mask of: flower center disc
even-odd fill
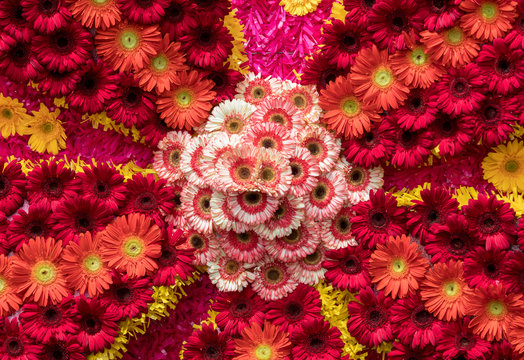
[[[13,115],[12,111],[10,109],[4,108],[1,113],[3,118],[7,119],[11,119]]]
[[[403,259],[397,258],[391,264],[391,269],[395,274],[400,275],[406,270],[406,265]]]
[[[51,122],[47,122],[42,125],[42,131],[45,133],[49,133],[53,131],[53,124]]]
[[[280,268],[276,267],[269,267],[265,272],[264,276],[266,281],[270,284],[277,284],[281,282],[283,280],[284,276],[283,272]]]
[[[427,60],[427,56],[423,50],[422,48],[418,48],[414,50],[413,50],[411,54],[411,59],[412,63],[418,66],[422,66],[422,65],[426,64]]]
[[[85,268],[89,270],[90,272],[95,273],[101,268],[102,264],[101,260],[98,256],[94,255],[89,255],[91,256],[86,257],[84,261],[84,264]]]
[[[7,287],[6,284],[5,280],[2,278],[0,278],[0,294],[2,294],[2,291]]]
[[[225,127],[230,134],[237,134],[241,132],[244,126],[244,122],[239,118],[234,116],[226,120],[225,125]]]
[[[360,112],[360,107],[358,101],[354,99],[348,99],[343,103],[342,107],[345,114],[349,116],[353,116]]]
[[[124,244],[124,251],[127,256],[131,257],[135,257],[139,256],[142,252],[143,247],[142,242],[140,238],[135,236],[132,236],[128,238]]]
[[[110,0],[92,0],[93,2],[94,3],[98,5],[104,5]]]
[[[454,45],[458,45],[462,43],[464,37],[463,33],[460,29],[456,28],[452,28],[446,33],[446,37],[448,41],[449,44]]]
[[[136,33],[130,30],[126,31],[124,31],[121,35],[120,41],[122,46],[127,50],[133,50],[137,47],[138,43],[138,37]]]
[[[506,162],[504,167],[507,172],[514,173],[518,171],[519,169],[519,164],[517,161],[513,160],[510,160]]]
[[[233,260],[229,260],[224,267],[227,274],[231,275],[236,274],[239,269],[239,263]]]
[[[255,355],[258,360],[270,360],[272,356],[271,346],[270,348],[268,345],[262,344],[258,346],[255,351]]]
[[[52,263],[48,262],[41,262],[36,265],[33,273],[35,277],[40,284],[47,284],[51,283],[55,280],[56,276],[56,269],[54,265]]]
[[[177,100],[180,106],[185,107],[187,107],[191,102],[191,94],[187,91],[181,91],[177,96]]]
[[[163,55],[159,55],[154,58],[153,57],[152,64],[153,68],[158,71],[163,71],[167,68],[168,62],[167,58]]]
[[[307,100],[303,94],[298,93],[294,95],[293,94],[292,100],[293,104],[299,109],[303,109],[305,108],[307,104]]]
[[[480,11],[482,16],[485,20],[492,20],[496,17],[498,13],[498,9],[495,3],[487,2],[481,5]]]
[[[393,81],[393,77],[391,72],[388,69],[382,68],[378,70],[377,70],[374,75],[373,77],[374,81],[378,86],[383,88],[387,87],[391,85]]]
[[[493,301],[489,303],[488,308],[489,313],[493,316],[498,317],[504,314],[506,310],[505,304],[499,301]]]
[[[449,281],[451,282],[447,282],[444,286],[444,291],[447,296],[452,297],[456,297],[460,292],[460,286],[454,281]]]

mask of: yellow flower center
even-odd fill
[[[109,0],[92,0],[94,4],[101,5],[105,5]]]
[[[50,122],[45,122],[42,126],[42,131],[45,133],[51,133],[53,131],[54,127],[52,123]]]
[[[376,85],[383,88],[389,87],[393,82],[393,79],[394,81],[393,75],[389,69],[385,68],[380,68],[373,74],[373,79]]]
[[[3,290],[7,287],[6,281],[1,277],[0,278],[0,294],[1,294]]]
[[[454,27],[447,32],[445,36],[449,44],[454,45],[458,45],[462,43],[464,36],[463,32],[458,28]]]
[[[126,255],[130,257],[136,257],[140,255],[142,253],[143,247],[142,239],[136,236],[130,236],[125,242],[123,248]]]
[[[13,116],[13,112],[9,109],[5,108],[3,109],[2,109],[1,113],[3,118],[6,119],[11,119]]]
[[[272,355],[271,347],[267,345],[263,344],[262,344],[258,346],[257,347],[255,351],[255,355],[258,360],[270,360]]]
[[[53,282],[56,278],[56,268],[51,262],[43,261],[36,264],[33,270],[33,274],[36,280],[41,284],[49,284]]]
[[[455,281],[448,281],[444,286],[444,291],[447,296],[452,297],[456,297],[460,292],[460,285]]]
[[[481,15],[485,20],[492,20],[496,17],[498,13],[498,9],[497,5],[491,2],[484,2],[486,3],[482,4],[480,9]]]
[[[348,99],[347,99],[343,102],[342,107],[344,113],[349,116],[353,116],[360,112],[360,108],[358,100],[354,98],[350,98]]]
[[[192,99],[191,94],[189,91],[185,90],[180,92],[179,92],[176,99],[180,107],[186,107],[191,103]]]
[[[139,42],[139,40],[138,36],[134,31],[130,30],[126,30],[121,34],[120,41],[121,45],[127,50],[132,50],[136,48]]]
[[[166,56],[162,54],[161,54],[152,59],[152,65],[155,70],[159,71],[163,71],[167,68],[168,62],[168,60]]]
[[[488,305],[488,310],[489,314],[493,316],[498,317],[504,314],[506,310],[506,308],[505,304],[499,301],[491,301]]]
[[[402,274],[405,270],[406,268],[406,264],[403,259],[399,258],[396,258],[391,264],[391,269],[394,273],[398,275]]]
[[[426,64],[427,62],[427,56],[422,48],[415,48],[411,53],[411,59],[412,63],[418,66],[421,66]]]
[[[520,167],[518,162],[515,160],[510,160],[506,162],[504,167],[507,172],[514,173],[518,171]]]
[[[99,256],[93,254],[89,256],[84,259],[84,265],[86,269],[90,272],[95,273],[102,267],[102,262]]]

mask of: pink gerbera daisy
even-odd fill
[[[217,286],[218,290],[224,292],[241,291],[249,285],[256,278],[252,270],[253,264],[241,263],[233,259],[222,253],[214,261],[208,261],[207,268],[211,282]]]
[[[309,195],[304,199],[306,216],[319,220],[323,220],[333,216],[340,210],[348,198],[348,191],[344,176],[339,170],[332,170],[332,171],[324,175],[319,176],[317,184]]]
[[[247,191],[247,192],[227,194],[227,201],[230,207],[232,213],[238,221],[242,222],[248,225],[256,225],[264,222],[270,219],[278,207],[279,200],[265,193],[257,191]]]
[[[354,215],[351,204],[346,204],[339,210],[337,214],[324,220],[324,221],[320,223],[322,242],[327,249],[336,249],[345,248],[349,246],[356,246],[357,244],[351,231],[351,224],[350,220]]]
[[[298,228],[304,219],[304,205],[301,199],[297,198],[290,194],[286,195],[288,196],[282,198],[280,201],[277,209],[271,218],[267,221],[254,227],[254,231],[262,237],[268,240],[272,240],[278,237],[288,236],[293,230]]]
[[[211,201],[211,213],[213,220],[215,226],[219,229],[227,231],[232,230],[238,233],[242,233],[248,230],[250,227],[242,222],[238,221],[233,212],[229,204],[227,195],[217,191],[215,191],[212,196]]]
[[[185,149],[191,138],[190,134],[184,131],[172,131],[167,134],[165,138],[159,142],[157,148],[159,149],[154,154],[154,160],[153,167],[160,177],[169,181],[174,181],[183,177],[183,174],[180,165],[181,156]]]
[[[292,276],[297,282],[313,286],[318,284],[323,280],[327,270],[321,265],[325,259],[325,254],[326,250],[322,244],[320,244],[316,247],[315,251],[293,263],[289,264],[289,271],[291,272]]]
[[[321,172],[323,173],[328,172],[332,169],[335,164],[340,152],[340,139],[336,138],[324,128],[319,126],[308,126],[298,134],[298,145],[307,149],[317,163]]]
[[[204,265],[211,261],[215,260],[219,256],[220,252],[219,243],[218,239],[214,236],[207,236],[196,231],[192,229],[186,229],[184,233],[185,242],[181,244],[178,244],[177,249],[186,249],[191,251],[195,257],[194,262],[195,265]]]
[[[375,191],[383,186],[384,182],[383,178],[384,176],[384,171],[381,167],[377,167],[369,169],[364,168],[347,163],[345,159],[341,158],[336,164],[336,168],[340,170],[345,176],[348,189],[348,201],[352,204],[356,204],[361,201],[365,201],[369,200],[369,193],[371,190]]]
[[[292,179],[291,178],[290,192],[294,195],[299,197],[311,192],[318,182],[318,175],[320,175],[320,169],[316,160],[308,149],[301,146],[297,146],[294,151],[293,155],[289,159],[289,165],[291,169]]]
[[[266,258],[255,268],[254,275],[254,281],[252,285],[253,289],[266,301],[274,301],[283,298],[293,291],[299,285],[291,276],[291,274],[285,263],[283,263],[277,260],[271,260],[270,258]]]
[[[262,239],[253,231],[249,231],[238,233],[234,231],[229,231],[220,234],[221,240],[221,246],[224,252],[230,257],[239,262],[244,262],[252,264],[257,263],[262,258],[265,253],[265,250]]]
[[[293,262],[308,255],[313,253],[320,242],[320,239],[318,226],[315,222],[305,220],[298,229],[293,229],[288,235],[274,239],[263,241],[267,252],[272,258],[288,263]]]
[[[211,234],[213,230],[213,224],[210,207],[211,207],[210,203],[213,190],[207,187],[200,187],[190,184],[183,189],[180,199],[181,203],[181,208],[189,225],[190,226],[197,231],[204,234]]]
[[[243,137],[244,142],[260,148],[273,149],[277,151],[285,157],[287,158],[292,155],[296,147],[295,139],[292,137],[290,132],[285,128],[277,123],[271,122],[261,122],[248,127]]]
[[[289,131],[302,129],[305,123],[298,110],[292,103],[281,97],[272,97],[274,98],[269,98],[258,104],[257,108],[252,115],[251,120],[254,124],[258,123],[271,122],[278,124]]]
[[[244,100],[249,103],[257,106],[263,102],[275,96],[279,89],[278,83],[276,79],[270,77],[262,78],[260,74],[248,73],[244,81],[238,83],[236,89],[237,95],[234,97]]]

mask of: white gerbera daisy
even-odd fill
[[[257,107],[256,111],[252,114],[251,121],[254,123],[273,122],[282,126],[290,132],[301,130],[305,124],[304,120],[296,108],[288,101],[282,98],[268,98]]]
[[[219,104],[214,108],[205,125],[206,131],[211,132],[219,131],[231,135],[240,135],[245,131],[251,114],[255,111],[256,107],[248,103],[241,99],[235,99],[231,100],[227,100]]]
[[[186,178],[189,182],[198,186],[205,186],[205,181],[202,164],[203,151],[208,142],[209,138],[205,135],[200,135],[191,139],[191,140],[186,147],[186,151],[181,156],[180,167]]]
[[[347,185],[343,174],[338,170],[331,170],[333,171],[319,177],[317,184],[310,194],[304,197],[306,216],[319,221],[329,218],[336,214],[342,207],[348,198]]]
[[[154,159],[153,166],[159,177],[171,181],[175,181],[182,178],[184,175],[180,167],[181,156],[186,149],[187,144],[191,141],[191,137],[189,133],[185,131],[172,131],[167,133],[165,138],[158,143],[158,151],[154,151]]]
[[[249,270],[254,266],[249,264],[241,263],[233,259],[223,253],[214,261],[208,262],[208,268],[207,269],[211,282],[216,285],[219,291],[228,292],[241,291],[249,285],[254,280],[255,274]]]
[[[293,230],[298,228],[304,218],[304,205],[301,198],[297,198],[291,194],[289,194],[281,199],[280,200],[279,205],[271,218],[264,223],[257,225],[254,229],[255,232],[265,239],[272,240],[278,237],[282,237],[290,235]]]
[[[282,87],[282,96],[296,107],[308,124],[318,123],[322,110],[318,104],[319,100],[319,95],[314,86],[312,85],[301,85],[288,81],[284,81]]]
[[[263,300],[272,301],[280,299],[294,291],[298,284],[292,277],[286,265],[279,261],[266,258],[255,270],[255,279],[252,284],[253,289]]]
[[[211,198],[213,191],[210,187],[199,187],[189,183],[183,190],[180,198],[182,210],[187,221],[190,226],[199,232],[206,234],[211,234],[213,231],[213,224],[211,212]]]
[[[278,199],[259,191],[249,191],[245,192],[228,194],[227,201],[232,213],[238,221],[239,221],[252,226],[260,224],[268,220],[274,213],[277,208],[279,203]]]
[[[223,154],[217,162],[215,167],[217,173],[218,179],[215,183],[220,185],[224,190],[231,191],[245,191],[258,189],[257,182],[257,175],[259,164],[259,149],[247,144],[243,144]]]
[[[279,198],[285,195],[288,191],[290,187],[292,179],[291,169],[289,165],[289,162],[276,151],[272,149],[261,148],[258,153],[257,164],[256,183],[259,189],[275,197]]]
[[[274,259],[287,263],[296,261],[314,252],[321,240],[318,226],[313,220],[306,220],[298,228],[291,231],[289,235],[271,240],[264,240],[264,245],[269,256]]]
[[[204,149],[201,161],[205,182],[212,187],[219,190],[222,186],[217,173],[216,165],[219,159],[224,155],[241,144],[241,137],[236,135],[230,136],[225,133],[217,132],[216,135],[211,136],[208,143]]]
[[[298,134],[298,145],[308,149],[313,157],[316,161],[322,173],[329,172],[334,166],[340,154],[341,148],[341,143],[340,139],[336,138],[328,131],[324,127],[312,125],[306,127],[303,131]]]
[[[291,133],[285,128],[276,123],[268,122],[257,123],[248,127],[243,137],[244,142],[260,148],[274,149],[280,153],[283,157],[287,158],[292,155],[296,147],[296,142],[295,138],[291,137]]]
[[[344,159],[340,158],[336,165],[336,168],[344,173],[348,187],[349,197],[350,204],[356,204],[361,201],[369,201],[369,192],[372,190],[376,190],[382,187],[384,183],[383,176],[384,178],[384,171],[382,167],[377,167],[369,169],[350,164]]]
[[[247,231],[250,227],[248,225],[238,221],[233,214],[229,205],[227,201],[227,196],[223,193],[218,191],[214,191],[211,198],[211,213],[214,224],[216,228],[226,231],[230,231],[231,230],[239,233]]]
[[[318,177],[320,174],[320,169],[316,161],[311,154],[309,150],[298,145],[295,150],[294,155],[289,160],[292,176],[290,188],[290,192],[296,196],[299,197],[311,192],[318,182]]]
[[[241,99],[251,104],[257,105],[267,99],[276,95],[281,87],[280,83],[278,79],[270,77],[262,78],[260,74],[255,74],[251,72],[245,75],[245,79],[241,82],[237,84],[236,89],[237,94],[234,98]]]
[[[322,241],[325,247],[329,249],[334,249],[334,250],[351,246],[357,246],[358,244],[351,232],[351,224],[350,220],[354,215],[350,204],[345,204],[335,216],[328,218],[321,223],[320,226],[322,233]]]
[[[322,264],[325,258],[325,250],[322,245],[319,245],[314,252],[294,263],[289,264],[289,268],[292,278],[297,282],[313,286],[317,284],[323,279],[327,269],[323,268]]]

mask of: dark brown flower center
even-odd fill
[[[478,221],[479,225],[479,230],[483,233],[487,234],[491,234],[496,232],[499,230],[500,224],[499,220],[496,214],[492,213],[485,213],[480,216]]]
[[[62,180],[56,177],[51,177],[47,179],[46,179],[43,184],[43,190],[47,197],[51,199],[56,199],[60,197],[62,195],[63,191],[63,185]]]
[[[176,261],[177,260],[175,247],[174,248],[170,246],[169,247],[165,246],[167,247],[163,247],[161,251],[161,255],[158,260],[159,260],[159,263],[163,266],[169,266],[173,265]]]
[[[1,198],[9,194],[11,187],[11,181],[4,175],[0,175],[0,198]]]
[[[62,313],[61,309],[56,306],[52,305],[50,305],[46,307],[41,311],[41,316],[42,320],[46,325],[50,326],[58,324],[61,321],[62,317]]]
[[[511,60],[505,57],[501,57],[496,60],[495,65],[495,69],[497,73],[498,74],[502,76],[510,76],[513,74],[514,70],[514,65],[511,61]]]
[[[339,233],[343,234],[347,234],[350,232],[351,226],[349,217],[348,217],[344,215],[337,218],[336,223],[336,228]]]
[[[313,198],[317,201],[322,201],[326,199],[329,196],[330,192],[329,187],[324,183],[320,183],[314,188],[313,193]]]
[[[70,355],[69,351],[60,344],[56,343],[58,344],[49,344],[45,345],[45,347],[44,351],[46,354],[48,359],[51,360],[68,360],[70,359]]]
[[[28,239],[29,238],[35,238],[40,236],[44,236],[47,233],[45,224],[40,220],[34,220],[27,224],[25,228],[25,233]]]
[[[75,218],[74,222],[75,220],[74,226],[76,231],[80,233],[84,233],[88,231],[92,231],[94,228],[94,221],[92,217],[88,214],[78,214]]]
[[[127,89],[126,89],[122,97],[122,101],[124,105],[125,106],[129,108],[133,108],[139,105],[142,101],[142,91],[137,87],[131,87]]]
[[[405,15],[402,11],[395,11],[390,17],[390,28],[395,32],[399,33],[406,29],[408,24],[408,21]]]
[[[310,336],[307,347],[310,352],[315,353],[321,353],[326,347],[326,340],[322,334],[315,334]]]
[[[222,353],[219,345],[214,343],[212,344],[208,344],[204,347],[203,351],[204,359],[206,360],[211,359],[209,360],[217,359],[221,359],[222,357]]]
[[[289,235],[282,238],[283,241],[288,244],[295,244],[299,242],[301,238],[301,234],[300,230],[296,229],[293,229]]]
[[[498,277],[499,271],[499,267],[497,263],[493,262],[486,262],[483,266],[483,272],[485,276],[491,279],[495,279]]]
[[[138,195],[135,201],[135,203],[138,209],[147,211],[156,209],[157,205],[157,201],[156,198],[153,193],[149,192],[145,192],[143,193]]]
[[[19,66],[23,66],[29,63],[30,59],[30,50],[28,45],[23,43],[18,43],[9,51],[8,56],[11,60]]]
[[[52,43],[57,51],[62,54],[68,54],[73,50],[74,46],[74,40],[69,32],[61,31],[53,35],[52,39]]]
[[[455,255],[462,255],[466,254],[469,248],[469,242],[470,244],[469,238],[465,237],[467,236],[463,234],[451,234],[450,236],[448,248],[450,253],[451,253]]]
[[[106,182],[101,180],[97,180],[93,186],[93,192],[97,198],[104,199],[108,197],[111,193],[111,189],[110,185]]]
[[[46,15],[50,15],[57,11],[58,9],[58,5],[59,5],[57,0],[46,0],[38,2],[38,8],[42,13]]]
[[[201,236],[197,234],[192,234],[189,239],[189,242],[194,249],[201,249],[204,247],[205,243]]]
[[[277,284],[281,282],[284,278],[284,274],[282,270],[278,267],[269,267],[269,268],[265,270],[264,275],[266,281],[270,284]]]
[[[369,219],[370,221],[371,226],[375,228],[376,229],[381,229],[387,226],[388,222],[388,217],[386,213],[382,210],[377,209],[373,209],[370,213]]]
[[[404,130],[400,132],[398,139],[399,139],[399,143],[402,147],[406,148],[410,148],[414,146],[416,144],[417,140],[417,134],[418,133],[410,131]]]
[[[118,302],[126,304],[131,302],[133,299],[134,292],[132,288],[127,285],[123,284],[113,288],[113,291],[114,297]]]
[[[452,95],[458,98],[462,98],[467,96],[469,94],[470,90],[470,86],[466,79],[462,78],[456,78],[451,82],[450,87],[450,88]]]
[[[8,337],[5,341],[5,348],[7,353],[9,357],[15,358],[22,354],[24,350],[24,345],[22,340],[18,337]]]
[[[370,307],[366,312],[365,317],[366,323],[369,329],[375,329],[380,327],[386,323],[387,321],[387,315],[383,308],[377,307]]]
[[[297,321],[303,318],[304,314],[304,310],[303,305],[299,302],[292,300],[286,303],[284,307],[284,313],[286,317],[288,320]]]
[[[91,314],[87,314],[83,316],[82,321],[82,326],[84,330],[87,334],[92,335],[99,333],[101,329],[101,323],[100,319]]]
[[[254,206],[259,205],[262,200],[262,196],[259,192],[251,191],[250,191],[243,194],[244,201],[249,205]]]
[[[300,178],[303,173],[303,169],[301,165],[297,163],[292,163],[290,164],[291,170],[291,172],[294,178]]]
[[[230,309],[231,314],[232,312],[233,317],[248,317],[252,312],[253,306],[249,299],[243,298],[241,299],[235,299],[231,304]]]
[[[414,309],[411,315],[411,319],[414,325],[418,327],[419,328],[426,328],[430,326],[433,322],[433,317],[424,307],[424,305],[420,305]]]
[[[360,273],[362,269],[361,266],[360,260],[355,256],[351,255],[345,259],[340,263],[341,267],[341,270],[345,273],[350,275],[354,275]]]

